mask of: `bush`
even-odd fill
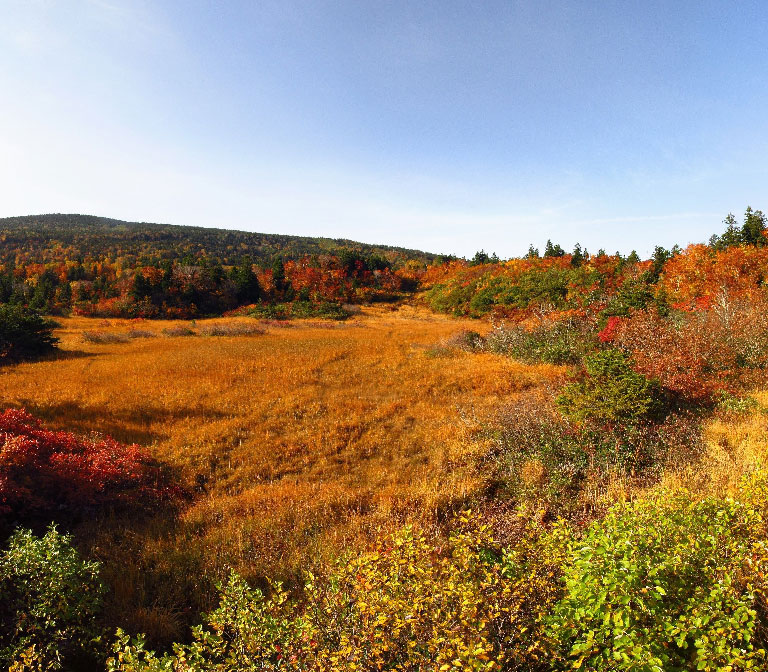
[[[5,304],[0,304],[0,364],[39,357],[55,350],[58,340],[52,333],[56,325],[53,321],[45,319],[38,314],[19,305]]]
[[[608,427],[587,423],[576,424],[565,418],[546,402],[536,397],[522,397],[509,407],[501,419],[502,428],[496,436],[490,457],[495,466],[495,477],[506,493],[520,503],[528,504],[552,517],[582,517],[595,503],[589,500],[588,492],[618,476],[625,478],[630,477],[645,483],[655,480],[670,465],[689,462],[703,455],[705,445],[700,433],[701,419],[692,413],[669,414],[662,422],[645,421],[633,423],[620,423]]]
[[[585,371],[580,380],[565,387],[557,399],[558,404],[566,416],[577,422],[590,421],[609,425],[626,422],[634,422],[656,416],[662,409],[660,390],[657,384],[632,369],[629,357],[618,349],[607,349],[585,357],[584,364]]]
[[[352,315],[341,304],[333,302],[323,302],[295,301],[290,303],[258,304],[249,309],[248,314],[254,317],[279,320],[292,319],[315,318],[337,320],[347,320]]]
[[[513,357],[522,361],[532,363],[542,362],[554,364],[574,364],[580,362],[584,356],[595,349],[597,340],[594,329],[586,320],[569,320],[540,322],[530,329],[522,325],[497,325],[487,338],[486,346],[488,350]]]
[[[234,323],[222,323],[205,326],[200,329],[200,333],[205,336],[250,336],[261,335],[265,333],[264,329],[255,324],[243,323],[238,322]]]
[[[144,672],[208,670],[312,670],[318,672],[345,672],[386,669],[413,672],[424,670],[463,672],[468,670],[545,669],[545,650],[540,639],[543,616],[561,594],[554,577],[558,571],[564,546],[558,532],[539,538],[531,531],[519,548],[503,553],[494,543],[487,528],[474,525],[435,545],[409,527],[381,541],[375,549],[339,563],[329,576],[314,579],[306,588],[305,607],[289,601],[278,585],[268,598],[234,575],[223,589],[219,608],[206,618],[207,626],[194,629],[192,645],[175,645],[173,654],[160,657],[146,650],[143,639],[131,640],[121,632],[108,665],[110,672]]]
[[[108,332],[88,331],[83,331],[82,336],[84,341],[93,344],[104,344],[127,343],[131,337],[126,334]]]
[[[42,538],[34,536],[30,530],[18,530],[9,540],[7,549],[0,553],[0,661],[4,669],[45,671],[78,669],[77,663],[93,655],[95,642],[98,632],[95,619],[100,608],[103,590],[98,578],[99,564],[82,559],[71,544],[71,536],[59,534],[53,525]]]
[[[722,294],[717,305],[709,310],[701,310],[689,313],[681,312],[665,317],[654,311],[634,313],[631,318],[614,322],[607,340],[631,355],[635,369],[647,377],[657,379],[663,387],[684,401],[708,404],[719,392],[736,390],[750,384],[763,382],[768,361],[768,303],[756,298],[750,301],[732,301]]]
[[[220,670],[224,672],[246,670],[293,670],[310,669],[305,666],[310,652],[310,638],[306,636],[308,628],[302,619],[296,616],[296,606],[279,584],[273,586],[272,594],[268,597],[260,590],[251,588],[241,577],[233,574],[225,586],[218,585],[221,592],[219,607],[206,617],[207,627],[199,626],[193,629],[193,642],[188,645],[175,644],[173,653],[159,656],[147,649],[143,636],[133,639],[120,630],[113,648],[114,656],[107,661],[107,669],[111,672],[119,670],[126,672],[173,670],[180,672],[204,670]]]
[[[69,433],[46,431],[37,419],[24,411],[10,409],[0,414],[0,511],[6,522],[14,519],[34,522],[56,518],[69,518],[97,508],[124,506],[135,508],[149,507],[179,495],[181,490],[171,485],[158,464],[154,462],[135,445],[125,446],[107,437],[81,438]]]
[[[764,541],[762,516],[751,506],[731,500],[711,499],[696,501],[684,493],[672,497],[643,500],[613,509],[604,520],[592,524],[584,536],[573,543],[564,570],[566,595],[555,607],[548,621],[549,634],[559,645],[565,668],[597,670],[709,670],[764,669],[766,637],[764,601],[767,588],[764,572],[768,564],[768,552]]]
[[[162,329],[162,333],[167,337],[178,337],[195,336],[198,334],[194,330],[189,327],[181,325],[170,327]]]

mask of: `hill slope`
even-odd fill
[[[393,246],[366,244],[349,240],[237,231],[233,230],[164,224],[129,222],[101,217],[75,214],[47,214],[4,218],[0,219],[0,246],[5,254],[21,252],[28,262],[43,263],[83,257],[101,258],[106,254],[112,257],[132,257],[143,263],[153,264],[162,259],[173,259],[206,257],[214,259],[225,265],[238,264],[244,256],[249,257],[258,265],[267,265],[278,255],[288,259],[297,259],[307,255],[334,254],[343,249],[351,249],[364,253],[384,256],[394,263],[415,259],[422,261],[433,261],[437,255]]]

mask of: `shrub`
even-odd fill
[[[133,328],[128,331],[126,335],[131,339],[146,338],[151,338],[156,337],[156,333],[152,331]]]
[[[193,628],[191,645],[174,645],[172,654],[158,656],[146,647],[144,637],[132,639],[120,630],[113,648],[114,656],[107,661],[107,669],[111,672],[119,670],[126,672],[173,670],[177,671],[220,670],[224,672],[244,670],[296,670],[307,669],[310,645],[306,624],[296,613],[297,608],[279,584],[273,586],[272,594],[268,597],[261,591],[250,587],[242,578],[233,574],[225,586],[219,585],[221,593],[218,608],[206,616],[206,625]]]
[[[762,518],[753,507],[732,500],[710,499],[696,501],[684,494],[645,500],[614,508],[604,519],[591,525],[584,536],[573,543],[564,570],[566,594],[548,618],[549,634],[559,644],[564,666],[569,669],[609,670],[712,670],[765,669],[765,612],[761,605],[766,593],[765,570],[768,566],[768,552],[764,541]]]
[[[205,336],[247,336],[260,335],[265,333],[264,329],[255,324],[243,323],[238,322],[234,323],[216,324],[206,326],[200,329],[200,333]]]
[[[352,315],[339,303],[325,301],[317,303],[306,301],[295,301],[290,303],[264,304],[257,304],[249,309],[248,314],[254,317],[279,320],[301,318],[317,318],[337,320],[345,320]]]
[[[104,344],[125,343],[129,341],[131,337],[126,334],[106,332],[86,331],[82,331],[83,341],[94,344]]]
[[[710,402],[718,392],[734,390],[762,379],[768,363],[768,304],[757,299],[747,302],[730,300],[722,294],[718,303],[711,309],[692,312],[680,312],[668,317],[661,316],[656,312],[639,312],[617,324],[610,339],[614,345],[631,354],[635,369],[648,377],[657,379],[663,387],[684,400],[694,402]]]
[[[660,390],[655,382],[634,371],[626,354],[616,349],[607,349],[585,357],[584,364],[585,372],[580,381],[569,384],[557,398],[557,403],[566,415],[577,422],[588,421],[609,424],[624,422],[634,422],[657,415],[661,409]]]
[[[5,304],[0,304],[0,363],[34,358],[54,351],[59,340],[53,335],[53,329],[56,325],[53,321],[45,319],[38,314],[19,305]]]
[[[181,325],[165,328],[162,331],[163,334],[168,337],[175,337],[194,336],[198,334],[195,331],[189,327]]]
[[[121,632],[108,665],[110,672],[143,672],[209,670],[312,670],[318,672],[345,672],[386,669],[414,672],[425,670],[463,672],[467,670],[546,669],[546,648],[541,640],[543,617],[562,593],[556,580],[565,547],[561,527],[550,535],[540,536],[536,530],[526,530],[526,541],[511,551],[500,551],[486,527],[474,525],[435,545],[409,527],[381,540],[375,549],[338,563],[329,576],[313,579],[307,587],[304,607],[290,602],[278,585],[268,598],[233,575],[222,594],[219,608],[206,618],[207,626],[194,628],[192,645],[175,645],[173,654],[159,657],[146,649],[143,639],[132,640]]]
[[[584,356],[595,349],[597,342],[593,326],[585,320],[568,319],[559,321],[542,321],[532,328],[527,328],[522,325],[506,325],[502,323],[494,328],[487,338],[486,346],[488,350],[513,357],[529,363],[543,362],[555,364],[571,364],[580,362]]]
[[[45,430],[37,419],[24,411],[10,409],[0,414],[0,509],[6,520],[19,519],[34,521],[56,517],[67,517],[100,507],[128,506],[142,508],[177,497],[181,490],[172,486],[160,467],[135,445],[125,446],[107,437],[81,438],[69,433]]]
[[[77,663],[92,655],[97,634],[96,616],[100,608],[103,590],[98,578],[99,563],[83,560],[72,546],[71,536],[59,534],[53,525],[43,537],[35,537],[30,530],[18,530],[9,540],[7,549],[0,553],[0,662],[6,670],[57,670],[78,669]]]
[[[520,398],[507,409],[501,420],[501,429],[496,435],[490,457],[495,465],[495,477],[508,495],[520,502],[545,511],[549,516],[570,518],[582,515],[595,504],[588,499],[587,492],[602,481],[607,482],[616,476],[633,477],[646,483],[657,478],[667,466],[681,462],[687,463],[701,456],[706,448],[700,432],[701,419],[692,413],[669,414],[662,423],[646,420],[634,423],[620,423],[607,427],[588,422],[577,424],[566,419],[544,400],[530,396]]]
[[[455,349],[467,352],[474,352],[480,350],[484,347],[484,338],[477,332],[469,330],[462,330],[447,337],[441,341],[438,347],[441,348]]]

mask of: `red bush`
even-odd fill
[[[67,432],[45,430],[38,420],[24,410],[9,409],[0,414],[0,512],[25,518],[54,513],[74,514],[98,508],[119,506],[147,508],[177,498],[181,493],[180,488],[171,484],[160,465],[134,445],[123,445],[108,437],[80,437]]]
[[[710,309],[683,312],[672,318],[665,318],[654,312],[636,312],[631,316],[606,327],[600,338],[611,328],[610,341],[631,354],[635,369],[647,377],[657,379],[663,387],[688,400],[705,401],[721,390],[734,390],[763,378],[768,364],[768,303],[754,296],[749,300],[731,300],[722,293]]]

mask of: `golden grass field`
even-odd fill
[[[566,370],[560,367],[523,364],[503,356],[462,350],[454,336],[463,330],[488,331],[489,323],[445,317],[408,305],[366,308],[348,321],[257,322],[251,318],[222,318],[198,323],[60,318],[61,352],[53,359],[0,369],[1,405],[27,408],[52,428],[82,433],[101,432],[124,442],[134,442],[175,470],[194,495],[177,517],[163,514],[148,520],[96,520],[83,522],[76,535],[104,565],[103,575],[112,591],[108,620],[133,632],[147,632],[156,645],[180,639],[215,598],[214,582],[234,569],[258,583],[272,577],[296,585],[304,574],[370,542],[384,530],[412,521],[429,528],[448,520],[453,512],[481,501],[493,470],[478,465],[489,449],[489,434],[505,406],[520,393],[549,395]],[[658,486],[716,495],[732,495],[742,475],[765,463],[768,452],[768,416],[760,410],[745,415],[717,417],[706,426],[708,453],[695,464],[682,464],[664,474]],[[634,494],[637,484],[619,475],[587,484],[581,496],[594,511]],[[199,333],[214,325],[252,326],[259,324],[264,333],[238,336],[206,336]],[[118,339],[132,329],[156,335],[100,344],[84,338],[84,332]],[[199,335],[174,336],[163,331],[188,326]],[[768,408],[768,392],[753,394],[760,407]]]
[[[265,334],[247,336],[165,336],[162,329],[189,323],[60,318],[61,355],[55,359],[9,367],[1,372],[3,406],[25,407],[52,428],[84,433],[95,431],[144,446],[153,456],[179,469],[184,482],[196,489],[195,499],[177,521],[157,520],[145,526],[103,525],[91,531],[93,553],[105,560],[120,605],[138,630],[154,631],[158,637],[178,637],[183,618],[173,610],[194,591],[209,596],[210,583],[233,567],[250,578],[297,579],[304,570],[369,540],[380,528],[415,520],[430,526],[483,489],[483,477],[474,466],[474,454],[484,449],[478,431],[515,393],[538,386],[562,372],[558,367],[525,365],[504,357],[439,347],[441,342],[463,329],[486,331],[488,324],[442,317],[410,306],[366,308],[347,322],[264,323]],[[158,337],[103,344],[85,342],[83,331],[122,334],[133,328],[154,332]],[[252,318],[221,318],[207,323],[253,322]]]

